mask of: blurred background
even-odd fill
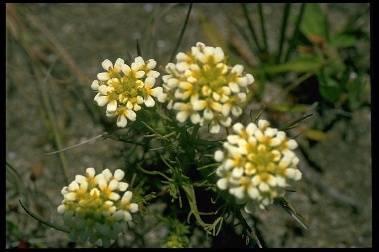
[[[178,51],[187,51],[199,41],[211,46],[221,46],[232,64],[241,64],[255,77],[254,94],[244,113],[246,122],[263,109],[263,116],[279,126],[304,118],[290,133],[300,144],[299,153],[302,163],[303,180],[296,185],[296,192],[288,194],[287,198],[304,219],[310,229],[303,231],[283,210],[275,208],[259,213],[259,227],[267,247],[372,247],[371,122],[370,57],[370,13],[368,4],[194,4]],[[126,162],[121,157],[125,146],[113,140],[96,139],[67,151],[49,155],[47,153],[83,142],[101,134],[107,127],[102,111],[94,102],[90,84],[100,70],[102,60],[107,58],[113,61],[120,56],[128,62],[137,55],[137,40],[143,57],[157,59],[160,71],[168,63],[179,37],[189,6],[184,4],[6,4],[6,237],[7,247],[72,247],[65,234],[42,225],[26,214],[19,204],[19,198],[36,214],[54,222],[59,222],[56,207],[61,200],[60,190],[66,184],[60,172],[65,168],[70,179],[89,166],[118,168]],[[167,232],[165,225],[146,216],[145,226],[126,235],[125,246],[159,247]],[[192,247],[217,246],[199,231],[189,240]],[[151,207],[161,212],[164,206],[157,203]]]

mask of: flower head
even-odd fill
[[[238,201],[246,204],[245,209],[246,212],[251,212],[256,204],[263,209],[268,205],[272,203],[274,198],[283,195],[288,184],[287,181],[293,181],[300,180],[302,175],[297,167],[299,160],[293,151],[297,146],[296,140],[286,138],[286,133],[270,127],[269,122],[265,120],[259,120],[257,124],[249,123],[246,127],[239,123],[233,124],[233,131],[236,133],[228,135],[227,140],[223,145],[224,149],[215,151],[215,160],[221,163],[216,172],[219,177],[217,184],[218,188],[224,190],[228,189],[229,193],[235,196]]]
[[[113,239],[122,231],[123,222],[127,222],[132,220],[131,213],[138,212],[138,205],[131,202],[132,195],[132,191],[127,191],[128,183],[122,181],[125,173],[119,169],[113,173],[108,169],[103,170],[101,173],[96,175],[94,168],[86,168],[86,176],[80,175],[76,175],[74,180],[67,186],[63,187],[61,192],[64,198],[57,209],[58,213],[63,214],[65,222],[74,238],[78,236],[83,240],[87,240],[96,241],[100,238],[103,242],[108,242]],[[120,193],[124,194],[121,197]]]
[[[202,43],[198,42],[188,54],[181,52],[176,55],[177,64],[171,63],[167,64],[166,69],[168,75],[163,76],[164,88],[167,93],[169,102],[167,108],[177,110],[176,118],[180,123],[190,119],[192,123],[202,125],[209,124],[211,133],[219,133],[221,126],[230,127],[232,119],[229,115],[239,116],[242,112],[241,104],[245,102],[249,91],[248,86],[254,82],[254,77],[250,74],[243,74],[244,69],[242,65],[228,66],[223,51],[220,47],[214,47],[206,46]]]
[[[97,74],[97,79],[92,82],[91,88],[98,92],[94,99],[100,107],[107,105],[106,110],[106,115],[109,117],[117,116],[117,127],[126,127],[127,123],[127,120],[136,121],[136,112],[140,110],[141,106],[152,107],[155,105],[155,97],[160,103],[165,101],[165,95],[162,87],[154,87],[157,78],[159,77],[160,73],[153,70],[156,65],[156,60],[150,59],[145,62],[142,57],[136,57],[134,61],[130,66],[125,63],[123,59],[118,58],[114,65],[108,58],[101,63],[105,71]]]

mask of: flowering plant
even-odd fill
[[[108,168],[96,175],[95,168],[87,168],[84,175],[76,175],[74,180],[62,189],[63,200],[56,210],[63,216],[64,228],[59,229],[68,232],[71,240],[95,244],[106,247],[116,244],[121,236],[129,231],[130,224],[139,223],[132,217],[140,209],[140,216],[149,215],[149,205],[160,196],[169,198],[171,202],[165,206],[170,211],[186,214],[187,218],[172,216],[159,217],[171,227],[163,246],[170,247],[185,247],[189,245],[191,217],[195,219],[195,224],[210,236],[217,236],[224,225],[234,225],[235,217],[243,227],[242,234],[249,238],[254,231],[246,220],[254,217],[257,211],[266,211],[269,206],[279,202],[295,217],[295,212],[283,198],[291,183],[301,179],[302,174],[298,168],[299,159],[294,151],[297,146],[296,141],[288,137],[285,131],[272,127],[266,119],[250,120],[246,124],[242,124],[243,111],[251,96],[254,79],[253,74],[245,72],[242,65],[230,66],[222,48],[207,46],[199,41],[188,53],[180,52],[176,55],[176,63],[166,63],[165,72],[160,82],[161,73],[155,70],[157,63],[154,59],[144,60],[140,55],[129,65],[120,57],[114,63],[107,59],[102,62],[104,72],[100,72],[90,86],[96,93],[94,100],[99,107],[106,106],[105,117],[118,117],[111,123],[115,126],[101,136],[126,143],[126,169],[117,169],[112,173]],[[124,177],[141,182],[132,186],[123,181]],[[254,238],[257,246],[262,246],[256,234]],[[132,199],[133,191],[137,193],[136,201]],[[208,213],[204,213],[198,209],[207,209]],[[214,216],[206,220],[203,215]],[[209,140],[209,135],[217,140]],[[122,132],[117,128],[126,128]]]

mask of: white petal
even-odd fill
[[[208,120],[214,119],[213,118],[214,116],[212,110],[208,109],[205,109],[203,113],[203,117]]]
[[[58,206],[57,211],[57,212],[61,214],[64,213],[66,208],[65,205],[62,204]]]
[[[109,190],[113,191],[117,189],[118,187],[118,181],[114,179],[112,180],[111,180],[108,186]]]
[[[100,94],[103,95],[107,95],[109,91],[109,87],[106,85],[100,85],[98,89]]]
[[[98,179],[97,183],[100,189],[103,190],[107,187],[107,180],[103,177],[99,179]]]
[[[259,184],[259,189],[260,191],[265,192],[269,190],[269,186],[265,183],[263,183],[263,182]]]
[[[76,193],[71,192],[69,193],[68,193],[64,195],[64,199],[68,201],[74,201],[76,198]]]
[[[124,211],[124,220],[127,221],[127,222],[132,220],[132,217],[130,213],[126,211]]]
[[[123,170],[119,169],[117,169],[114,173],[114,177],[116,180],[121,181],[124,177],[125,174]]]
[[[96,90],[98,90],[99,85],[99,81],[98,80],[94,80],[91,85],[91,89]]]
[[[277,185],[281,187],[285,187],[287,184],[285,178],[284,178],[280,176],[276,176],[276,181]]]
[[[148,107],[152,107],[156,104],[155,103],[154,99],[150,96],[149,96],[144,100],[144,104]]]
[[[79,189],[79,186],[77,182],[75,181],[74,181],[70,183],[68,187],[69,191],[75,191]]]
[[[248,84],[252,84],[254,81],[254,77],[250,74],[246,74],[246,79],[247,77]]]
[[[156,78],[158,78],[160,75],[161,74],[157,71],[151,70],[147,73],[147,77]]]
[[[292,160],[293,159],[287,156],[283,156],[283,157],[279,163],[279,166],[282,167],[288,167],[289,163],[290,164]]]
[[[127,64],[123,64],[121,68],[121,71],[127,76],[130,74],[131,70],[131,69]]]
[[[126,191],[123,196],[122,199],[123,202],[129,202],[131,200],[133,193],[130,191]]]
[[[215,134],[219,133],[221,128],[219,124],[213,124],[215,125],[211,125],[210,128],[210,133]]]
[[[238,85],[239,84],[237,84],[233,82],[232,82],[228,84],[230,85],[229,86],[232,92],[237,93],[241,90],[240,89]]]
[[[258,121],[258,128],[261,129],[265,128],[269,126],[269,122],[267,120],[261,119]]]
[[[68,193],[68,187],[66,186],[64,186],[61,191],[62,196],[63,195],[67,193]]]
[[[223,50],[219,47],[216,47],[214,53],[214,58],[216,62],[216,63],[222,61],[224,58],[224,54]]]
[[[227,118],[219,122],[225,127],[229,127],[231,125],[232,121],[233,120],[229,117],[227,117]]]
[[[268,137],[272,137],[277,133],[277,129],[272,128],[268,128],[264,131],[264,135]]]
[[[288,168],[285,172],[286,176],[294,180],[300,180],[302,175],[300,171],[298,169]]]
[[[222,190],[223,190],[227,189],[228,185],[228,181],[227,178],[222,178],[218,180],[217,183],[217,187]]]
[[[193,109],[199,111],[199,110],[203,110],[205,107],[207,103],[205,102],[207,101],[201,100],[193,100],[195,99],[191,100],[191,103],[193,107]]]
[[[113,68],[113,64],[112,63],[109,59],[105,59],[102,63],[102,65],[103,69],[108,71],[110,69],[108,68]]]
[[[116,201],[120,199],[120,195],[116,193],[112,192],[111,194],[110,192],[109,199],[115,201]]]
[[[250,186],[248,189],[248,194],[252,199],[256,199],[258,198],[260,194],[258,190],[254,187]]]
[[[190,118],[190,119],[193,124],[197,124],[201,122],[201,118],[199,114],[197,113],[193,113]]]
[[[125,116],[124,115],[120,115],[119,117],[118,115],[117,122],[117,126],[120,127],[126,127],[127,123],[127,120]]]
[[[250,135],[253,135],[256,130],[257,130],[257,126],[253,123],[249,123],[246,128],[246,132]]]
[[[287,142],[288,148],[292,150],[297,148],[298,145],[296,141],[292,139]]]
[[[244,67],[243,69],[243,66],[238,64],[239,65],[235,65],[232,69],[231,72],[234,73],[238,74],[236,75],[241,75],[243,71]]]
[[[221,112],[222,110],[222,105],[220,103],[216,102],[212,102],[211,104],[211,108],[215,111]]]
[[[176,56],[177,61],[187,61],[191,58],[189,56],[182,52],[179,52]]]
[[[124,219],[124,217],[125,215],[123,210],[117,210],[113,215],[114,218],[119,221],[123,219]]]
[[[154,59],[149,59],[147,62],[147,67],[148,69],[152,69],[156,67],[157,63]]]
[[[155,78],[147,77],[145,80],[145,85],[150,86],[148,87],[153,87],[155,83]]]
[[[239,199],[243,199],[245,195],[245,188],[241,186],[242,187],[233,188],[233,190],[232,191],[235,196]]]
[[[244,173],[244,169],[241,167],[238,167],[234,168],[232,172],[232,176],[236,178],[240,178],[243,174]]]
[[[86,191],[87,191],[88,187],[88,182],[86,181],[82,181],[80,184],[80,189]]]
[[[181,111],[177,113],[176,118],[178,121],[182,123],[187,120],[187,119],[189,115],[190,114],[186,111]]]
[[[136,120],[136,113],[132,110],[127,110],[126,116],[129,120],[134,121]]]
[[[242,109],[240,107],[236,106],[235,106],[231,108],[231,111],[234,116],[238,116],[242,114]]]
[[[126,191],[129,185],[128,183],[124,182],[119,182],[118,186],[118,190],[123,192]]]
[[[115,100],[113,100],[109,102],[107,106],[107,110],[108,112],[112,112],[116,111],[117,107],[117,101]]]
[[[144,78],[145,72],[143,71],[138,71],[135,73],[135,77],[138,79],[142,78],[143,76]]]
[[[244,127],[241,123],[237,122],[239,123],[235,123],[233,126],[233,128],[234,132],[238,134],[243,130]]]
[[[118,58],[115,63],[114,65],[114,69],[116,72],[120,72],[124,64],[125,64],[123,59],[119,58]]]
[[[85,176],[81,175],[77,175],[75,176],[75,180],[77,183],[81,183],[86,181],[87,180]]]
[[[131,213],[134,213],[138,211],[138,204],[134,203],[132,203],[129,205],[129,209]]]
[[[135,58],[134,62],[138,64],[139,65],[144,65],[145,63],[142,57],[140,56],[139,56]]]
[[[98,197],[100,195],[100,191],[96,188],[93,188],[90,192],[90,196],[94,197]]]
[[[110,79],[109,73],[107,72],[102,72],[97,74],[97,78],[101,81],[106,81]]]
[[[108,96],[98,96],[96,100],[97,104],[102,107],[103,106],[108,103]]]
[[[95,173],[95,169],[91,167],[90,167],[86,169],[86,172],[87,176],[94,177],[96,172]]]
[[[214,155],[214,159],[218,162],[221,162],[224,158],[224,152],[220,150],[217,150]]]
[[[137,96],[137,98],[136,99],[138,104],[142,104],[143,102],[143,97],[141,96]]]

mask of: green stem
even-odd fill
[[[61,136],[59,133],[58,127],[56,123],[57,121],[55,117],[55,113],[54,113],[50,98],[47,92],[46,86],[45,86],[48,79],[53,68],[54,64],[52,64],[50,68],[47,72],[45,79],[41,82],[39,81],[38,77],[37,78],[37,82],[41,84],[39,85],[38,86],[41,96],[44,109],[46,112],[48,120],[50,123],[51,129],[53,133],[55,144],[57,149],[59,150],[63,148],[61,140]],[[67,161],[63,152],[59,152],[59,157],[61,164],[61,171],[66,184],[69,184],[68,177]],[[33,69],[36,74],[36,76],[40,76],[39,75],[39,73],[33,66]]]
[[[279,48],[277,57],[276,62],[277,64],[280,63],[284,42],[285,35],[287,27],[288,19],[290,12],[291,3],[286,3],[284,9],[284,14],[283,14],[281,30],[279,44]]]
[[[69,232],[70,231],[65,228],[49,222],[44,220],[40,217],[31,212],[22,202],[20,199],[19,202],[21,206],[26,212],[29,215],[33,218],[45,225],[52,228],[56,229],[56,230],[64,232],[69,233]]]
[[[241,212],[241,210],[239,210],[235,213],[237,213],[237,218],[238,218],[241,225],[247,230],[248,230],[249,235],[253,236],[254,240],[255,240],[258,247],[261,248],[262,248],[262,245],[256,233],[249,225],[245,219]]]
[[[295,24],[295,28],[291,39],[289,42],[289,46],[287,52],[285,56],[284,62],[288,62],[286,61],[288,60],[290,55],[295,47],[295,42],[298,36],[304,12],[306,4],[304,3],[303,2],[300,8],[300,11]]]
[[[174,49],[172,53],[170,59],[170,63],[173,60],[178,49],[182,40],[183,36],[187,26],[189,19],[192,8],[192,3],[190,3],[188,9],[186,17],[183,25],[178,39]]]
[[[263,40],[264,48],[265,52],[268,52],[268,45],[266,33],[265,21],[263,12],[263,8],[261,3],[258,3],[258,11],[260,19],[261,29],[262,34],[263,36]]]
[[[253,39],[260,54],[262,51],[260,44],[258,42],[257,36],[254,28],[250,19],[248,12],[247,5],[244,3],[241,4],[245,19],[248,25],[248,27],[251,33]]]

